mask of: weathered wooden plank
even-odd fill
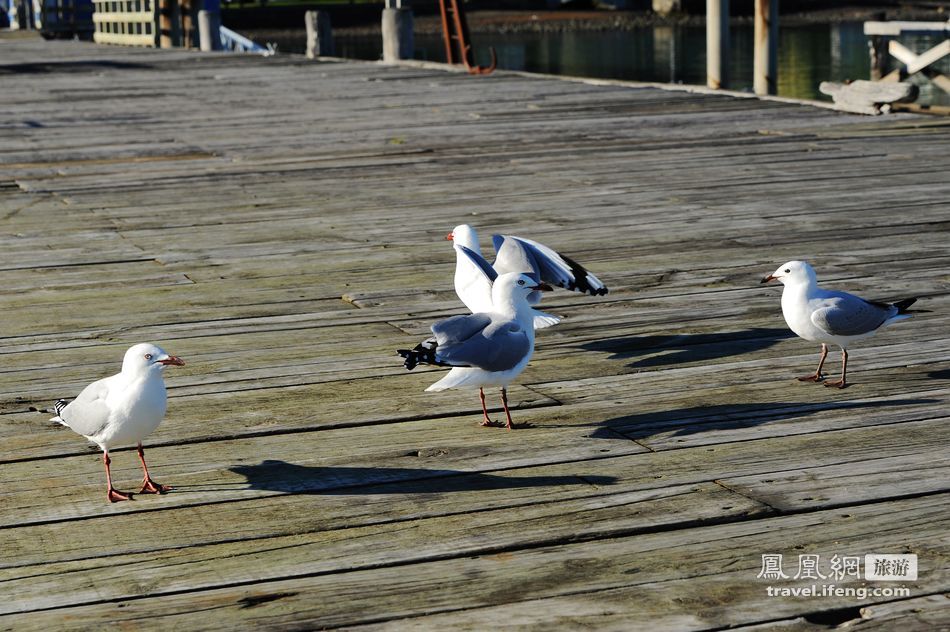
[[[891,630],[895,629],[918,630],[929,630],[940,629],[950,624],[950,612],[947,607],[949,601],[945,593],[875,604],[859,608],[850,608],[845,612],[830,612],[827,617],[817,616],[803,617],[734,628],[746,632],[811,632],[828,628],[823,620],[841,621],[836,625],[843,627],[858,625],[867,630]]]
[[[546,601],[562,597],[575,602],[579,594],[595,601],[610,590],[624,593],[613,608],[621,608],[628,623],[672,625],[692,620],[692,626],[760,622],[767,603],[769,619],[786,618],[810,611],[811,603],[769,598],[756,574],[761,568],[761,552],[772,552],[778,541],[781,550],[852,555],[869,550],[895,550],[909,545],[905,535],[888,528],[903,523],[914,532],[911,546],[928,546],[915,590],[930,594],[947,589],[947,580],[938,570],[950,554],[946,543],[934,545],[936,535],[946,529],[946,505],[950,498],[946,495],[856,507],[846,517],[837,512],[823,512],[557,546],[495,553],[412,565],[260,582],[255,585],[122,601],[103,605],[81,606],[0,618],[0,623],[36,629],[51,625],[129,624],[156,629],[172,620],[187,627],[190,621],[218,629],[243,625],[282,626],[304,623],[320,627],[391,621],[425,615],[434,627],[471,627],[476,621],[541,622],[548,612],[554,623],[563,623],[564,608],[548,607]],[[825,607],[854,606],[854,598],[833,597],[824,602]],[[377,587],[372,600],[364,599],[367,584]],[[485,606],[502,610],[496,618]],[[214,609],[214,619],[207,619],[207,609]],[[709,546],[710,540],[728,545]],[[594,614],[588,607],[580,613]]]
[[[703,486],[667,489],[644,493],[619,494],[520,506],[516,510],[457,514],[434,519],[371,526],[218,544],[124,554],[120,566],[97,555],[90,559],[0,570],[0,580],[9,598],[8,605],[0,606],[0,614],[58,608],[105,600],[126,599],[158,587],[158,593],[204,590],[220,586],[222,576],[229,584],[292,576],[335,572],[343,563],[353,570],[435,559],[482,554],[492,551],[626,533],[639,530],[646,531],[767,513],[767,508],[710,483]],[[498,485],[532,485],[530,477],[515,476],[508,480],[498,477]],[[282,549],[294,551],[289,559],[274,552]],[[239,558],[229,565],[226,559],[237,554]],[[583,478],[575,481],[583,487]]]
[[[926,450],[916,453],[905,453],[895,457],[877,458],[872,454],[866,453],[847,463],[796,471],[786,471],[777,476],[722,479],[721,483],[745,496],[758,500],[783,512],[799,510],[804,507],[845,505],[853,503],[855,498],[884,496],[899,497],[946,491],[950,488],[950,481],[938,487],[933,486],[947,470],[949,457],[944,450]]]
[[[309,433],[266,435],[254,439],[153,447],[148,450],[153,475],[176,487],[174,494],[114,505],[103,502],[101,460],[96,454],[58,458],[56,472],[47,471],[45,460],[5,463],[0,481],[7,493],[0,512],[0,525],[8,527],[43,522],[258,498],[293,493],[315,493],[356,485],[440,477],[450,473],[479,472],[570,462],[585,463],[582,475],[619,477],[617,469],[633,467],[651,488],[842,463],[841,448],[824,443],[836,437],[843,444],[895,456],[943,444],[943,417],[936,418],[874,427],[776,437],[655,452],[600,429],[554,425],[512,440],[507,434],[488,431],[461,420],[428,420],[374,428],[375,442],[366,443],[364,428],[348,428]],[[112,460],[115,484],[129,486],[142,476],[130,452],[117,452]],[[639,455],[632,463],[614,463],[613,459],[626,455]],[[789,453],[800,452],[807,461],[794,465]],[[899,442],[901,437],[917,432],[926,434]],[[36,496],[38,486],[46,490],[42,497]],[[891,451],[891,445],[901,445],[899,453]]]
[[[368,484],[373,472],[356,468],[323,468],[324,480],[294,481],[320,468],[278,463],[235,468],[249,479],[251,488],[307,492],[300,484],[318,485],[306,493],[267,498],[245,494],[226,504],[210,497],[201,505],[162,506],[162,518],[156,522],[153,509],[115,514],[107,511],[100,519],[109,536],[107,541],[90,542],[72,537],[76,526],[71,522],[55,522],[5,529],[6,556],[0,566],[14,569],[29,565],[179,548],[197,540],[205,544],[259,539],[367,525],[389,524],[476,512],[513,510],[520,517],[533,506],[569,502],[589,502],[604,507],[615,499],[660,497],[689,485],[707,486],[714,476],[745,493],[739,485],[755,479],[762,488],[784,478],[801,480],[805,472],[842,472],[854,465],[865,484],[852,488],[846,497],[824,498],[814,494],[785,509],[800,510],[856,505],[868,500],[906,495],[910,490],[893,482],[893,473],[884,467],[879,473],[864,464],[861,433],[833,433],[834,444],[820,443],[763,461],[748,461],[750,453],[772,453],[783,443],[775,440],[713,452],[676,450],[663,455],[615,457],[599,461],[594,469],[583,461],[512,470],[469,474],[448,469],[435,470],[404,468],[389,471],[391,478],[402,479],[388,484]],[[912,494],[933,493],[946,487],[938,469],[922,467],[915,479]],[[879,456],[872,464],[914,460],[913,456],[886,457],[916,447],[894,446],[882,441],[869,444]],[[201,485],[222,490],[231,483],[209,481],[206,476]],[[143,528],[155,536],[146,545],[140,538]],[[448,451],[441,449],[427,451],[426,461]],[[697,458],[705,462],[703,471],[694,467]],[[528,537],[528,530],[518,530],[518,537]],[[853,455],[850,461],[842,462],[842,454]],[[547,537],[548,529],[542,529],[537,537]],[[601,528],[586,519],[592,529]],[[882,493],[880,486],[893,486]]]

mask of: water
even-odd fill
[[[490,45],[496,49],[499,68],[563,75],[668,83],[705,84],[705,26],[653,26],[619,31],[476,33],[472,37],[477,63],[488,66]],[[780,28],[777,90],[780,96],[831,100],[818,92],[819,82],[869,78],[870,66],[867,41],[861,22],[835,24],[815,24]],[[753,55],[753,32],[751,24],[731,28],[732,47],[729,89],[752,91]],[[336,54],[349,58],[375,60],[381,58],[381,40],[379,36],[335,36]],[[415,39],[415,57],[422,60],[445,61],[441,35],[417,35]],[[950,97],[919,75],[910,79],[921,87],[920,103],[949,105]],[[920,53],[943,40],[938,36],[901,37],[901,43]],[[279,50],[286,52],[303,52],[304,42],[302,33],[279,43]],[[944,58],[936,69],[950,75],[950,58]]]

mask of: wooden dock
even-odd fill
[[[499,72],[482,78],[432,68],[124,48],[0,38],[0,536],[0,630],[230,630],[243,629],[578,630],[818,630],[846,623],[862,630],[935,630],[950,627],[950,296],[950,119],[907,114],[861,118],[807,105],[617,83],[603,85]],[[479,428],[478,398],[471,392],[422,393],[441,370],[405,371],[394,350],[422,339],[431,321],[464,311],[451,286],[455,254],[443,236],[464,221],[482,230],[531,236],[586,263],[612,289],[606,298],[554,292],[543,305],[564,323],[539,333],[535,358],[510,394],[522,431]],[[99,450],[39,412],[118,368],[127,345],[154,341],[189,363],[168,370],[169,415],[145,444],[155,478],[175,491],[108,505]],[[815,368],[819,348],[789,335],[781,315],[778,289],[758,280],[792,257],[811,260],[825,283],[881,299],[918,295],[924,312],[853,349],[845,391],[793,380]],[[865,554],[917,554],[917,581],[864,581]],[[769,596],[768,589],[828,586],[887,590],[867,595]],[[131,489],[141,477],[133,450],[112,453],[118,488]],[[861,577],[833,577],[833,557],[860,557]],[[763,557],[779,554],[787,580],[762,577]],[[799,563],[817,558],[820,581]]]

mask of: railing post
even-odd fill
[[[178,3],[174,0],[158,0],[159,19],[158,23],[159,29],[159,44],[161,48],[171,48],[175,46],[175,31],[174,20],[175,8]]]
[[[221,24],[220,11],[220,0],[203,0],[202,4],[203,8],[198,13],[197,18],[198,26],[199,46],[200,50],[205,52],[222,50],[221,36],[220,31]]]
[[[776,94],[777,78],[778,11],[778,0],[755,0],[754,33],[754,76],[753,87],[756,95]]]
[[[403,6],[402,0],[386,0],[386,5],[383,9],[382,18],[383,58],[384,63],[394,63],[403,59],[411,59],[413,55],[413,17],[411,9]]]
[[[873,81],[878,81],[882,79],[886,73],[888,50],[888,38],[882,35],[871,35],[868,40],[870,59],[870,79]]]
[[[335,55],[330,17],[326,11],[312,11],[305,12],[305,24],[307,36],[306,56],[311,59],[322,56],[331,56]]]
[[[720,89],[728,86],[728,66],[730,55],[729,8],[729,0],[707,0],[706,29],[707,73],[707,86],[714,89]]]

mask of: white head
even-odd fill
[[[169,365],[181,366],[185,364],[183,360],[176,356],[171,356],[158,346],[148,343],[140,343],[129,348],[125,354],[121,372],[134,375],[153,373],[160,376],[165,367]]]
[[[809,285],[817,283],[817,277],[813,268],[806,261],[788,261],[778,268],[771,274],[762,279],[761,283],[766,283],[775,280],[777,280],[787,286],[792,285]]]
[[[492,284],[492,304],[502,312],[504,306],[531,308],[527,300],[529,295],[534,291],[552,291],[551,286],[537,281],[527,274],[512,272],[499,275]]]
[[[478,237],[474,228],[466,223],[455,227],[446,237],[447,240],[451,240],[455,243],[477,252],[479,251]]]

